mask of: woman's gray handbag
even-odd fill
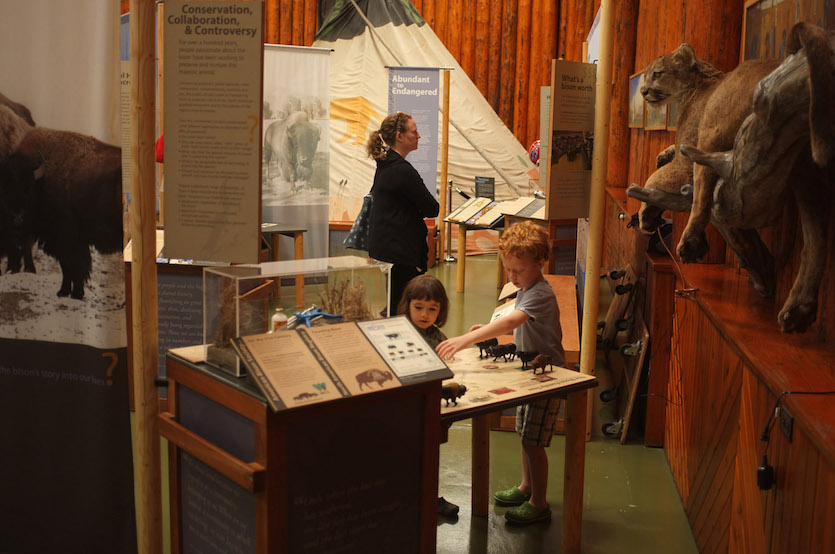
[[[369,193],[364,196],[362,206],[360,211],[356,218],[354,223],[343,243],[345,247],[364,251],[368,251],[370,215],[373,203],[372,195]]]

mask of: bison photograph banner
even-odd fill
[[[272,45],[264,45],[263,135],[262,166],[262,218],[264,223],[275,223],[305,231],[303,236],[304,258],[328,257],[329,207],[329,97],[330,49]],[[284,259],[293,259],[293,237],[281,237],[279,249]]]
[[[10,0],[0,3],[0,169],[0,438],[0,497],[5,505],[0,522],[0,552],[136,552],[136,543],[129,401],[121,199],[121,158],[119,145],[119,5],[109,0],[81,0],[69,3],[46,0]]]

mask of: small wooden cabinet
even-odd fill
[[[167,358],[169,385],[169,411],[160,414],[160,434],[169,441],[169,459],[172,536],[172,552],[210,552],[320,552],[336,546],[351,552],[434,552],[437,518],[438,459],[440,435],[440,380],[389,389],[277,413],[270,409],[256,385],[247,378],[236,378],[201,363],[194,364],[171,354]]]

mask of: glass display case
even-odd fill
[[[300,325],[313,325],[326,324],[330,321],[360,321],[378,318],[397,308],[388,306],[388,291],[391,264],[354,256],[270,262],[260,264],[205,268],[203,276],[204,340],[207,363],[240,376],[243,370],[230,339],[235,337],[273,332]]]

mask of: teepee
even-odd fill
[[[536,189],[536,169],[529,159],[526,150],[504,124],[474,84],[408,0],[337,0],[328,17],[321,27],[313,46],[332,49],[330,92],[330,220],[353,220],[360,208],[362,196],[368,192],[373,181],[375,165],[366,155],[365,144],[369,133],[378,128],[387,111],[388,66],[436,67],[452,68],[450,79],[450,112],[448,178],[464,191],[472,194],[475,177],[494,177],[496,185],[496,200],[502,200],[531,195]],[[453,195],[453,208],[464,200],[458,195]],[[439,185],[441,173],[440,162],[436,178]],[[439,136],[441,126],[439,106]]]

